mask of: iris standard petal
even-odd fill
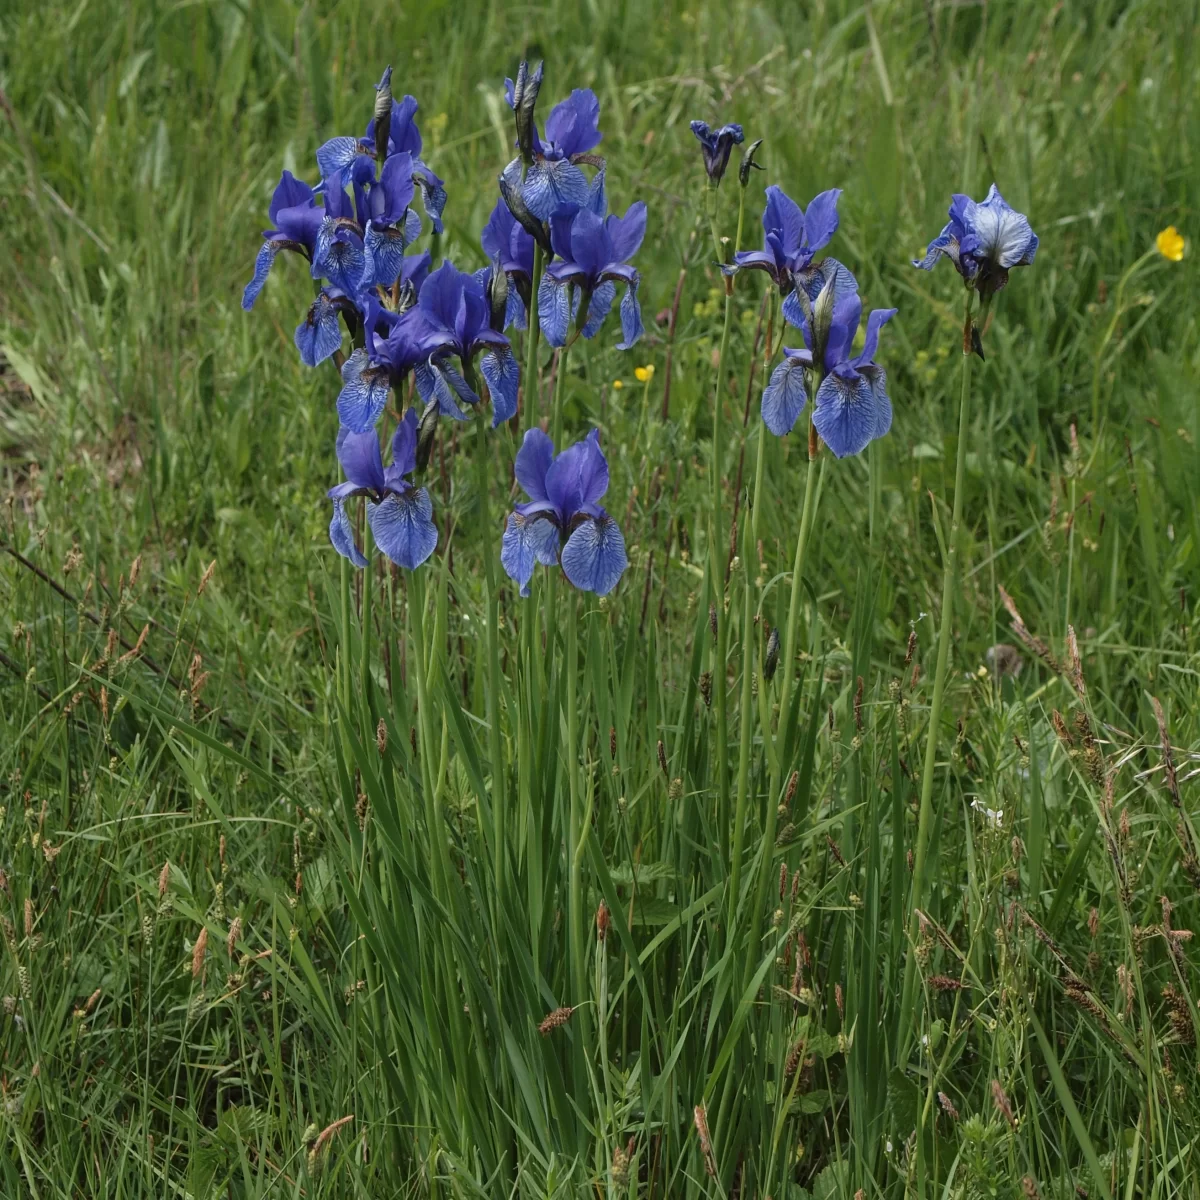
[[[853,373],[850,379],[834,373],[829,373],[818,390],[812,421],[819,434],[836,457],[844,458],[861,452],[875,436],[878,420],[876,400],[869,381],[861,374]]]
[[[545,131],[546,140],[552,142],[557,152],[566,157],[590,151],[603,139],[598,127],[600,107],[598,98],[592,89],[574,89],[568,98],[555,105],[546,120]]]
[[[367,560],[355,543],[353,530],[342,499],[335,499],[333,507],[333,513],[329,529],[330,542],[338,553],[349,560],[355,567],[362,568],[367,566]]]
[[[540,562],[544,565],[556,565],[558,558],[559,532],[552,520],[541,517],[527,517],[516,511],[508,515],[502,540],[501,563],[509,577],[519,584],[521,597],[529,597],[529,585],[536,563]]]
[[[865,333],[863,350],[853,363],[856,367],[865,364],[871,364],[878,347],[879,333],[883,325],[887,323],[899,311],[894,308],[872,310],[868,317]]]
[[[628,564],[623,536],[615,521],[606,514],[583,521],[571,534],[562,550],[561,563],[564,574],[576,588],[605,596],[616,586]]]
[[[607,218],[606,229],[611,239],[613,252],[612,260],[621,263],[627,263],[641,247],[646,232],[647,210],[645,202],[637,201],[629,207],[624,217],[613,215]]]
[[[805,243],[810,250],[820,249],[830,241],[838,229],[839,219],[837,207],[839,198],[842,193],[841,189],[830,189],[819,194],[812,199],[804,215]]]
[[[282,210],[312,203],[314,195],[313,190],[309,185],[293,176],[290,171],[284,170],[274,192],[268,211],[270,221],[274,224],[278,224],[278,215]]]
[[[353,485],[354,489],[377,492],[384,490],[385,476],[378,438],[373,428],[361,433],[351,431],[343,427],[339,431],[336,442],[336,456],[348,483]]]
[[[529,169],[522,190],[522,196],[530,212],[540,220],[548,220],[557,210],[572,206],[582,209],[587,205],[589,192],[588,181],[583,171],[566,159],[537,159]]]
[[[803,213],[798,204],[793,200],[777,185],[771,185],[766,190],[766,204],[763,215],[762,222],[765,233],[777,232],[782,247],[786,253],[793,253],[802,245],[805,229]]]
[[[795,425],[807,402],[804,363],[799,357],[786,356],[774,370],[762,396],[761,409],[763,420],[769,430],[778,437],[786,436]]]
[[[554,445],[550,437],[539,428],[533,427],[526,432],[521,446],[515,458],[514,473],[516,480],[533,502],[547,500],[546,477],[554,458]]]
[[[414,570],[428,559],[436,547],[438,540],[438,531],[432,520],[432,505],[427,490],[423,488],[399,494],[391,493],[378,505],[368,507],[371,530],[377,546],[393,562],[405,569]]]
[[[336,407],[341,424],[352,433],[363,433],[373,428],[384,408],[390,391],[390,377],[386,368],[370,365],[365,349],[357,348],[345,362],[341,371],[344,384],[337,398]]]
[[[341,347],[341,336],[337,310],[323,291],[310,307],[305,318],[295,329],[294,341],[306,366],[314,367],[334,354]]]
[[[415,407],[410,406],[397,426],[392,442],[392,467],[401,477],[409,474],[416,469],[416,454],[418,435],[418,418]]]
[[[495,347],[482,354],[479,361],[480,371],[486,382],[491,395],[493,410],[492,428],[516,416],[520,373],[516,357],[508,347]]]
[[[431,221],[434,233],[441,235],[444,231],[442,215],[448,197],[443,181],[418,159],[413,162],[413,182],[420,191],[425,211]]]
[[[276,256],[281,248],[279,243],[271,240],[265,240],[257,255],[252,278],[245,287],[241,302],[243,310],[250,311],[261,292],[272,267]]]

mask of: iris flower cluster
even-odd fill
[[[622,216],[608,212],[605,161],[593,151],[601,143],[599,100],[591,89],[577,89],[552,109],[541,132],[534,113],[544,68],[522,63],[515,80],[505,79],[505,98],[514,113],[517,155],[499,177],[500,196],[482,234],[482,246],[491,261],[492,296],[498,314],[503,290],[503,327],[527,328],[532,305],[536,304],[540,329],[552,347],[566,348],[578,337],[592,339],[601,332],[623,286],[619,314],[622,336],[618,349],[630,349],[644,333],[638,294],[640,276],[632,261],[642,245],[646,228],[646,205],[636,201]],[[530,429],[516,458],[515,477],[529,498],[508,515],[502,545],[501,564],[527,597],[535,565],[560,566],[573,586],[602,595],[614,589],[628,563],[621,529],[598,503],[608,487],[609,471],[596,430],[558,455],[546,432]],[[535,251],[541,248],[543,268],[535,296]]]

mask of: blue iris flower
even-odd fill
[[[405,256],[401,261],[396,290],[400,302],[409,306],[404,312],[395,312],[383,307],[376,292],[364,293],[359,309],[364,331],[364,345],[354,350],[341,369],[343,386],[336,401],[341,426],[353,433],[362,433],[373,428],[385,406],[390,389],[399,387],[405,375],[426,360],[419,343],[418,315],[415,308],[422,284],[429,274],[431,258],[427,250],[419,255]]]
[[[327,491],[334,506],[329,533],[334,548],[356,566],[365,568],[367,560],[355,542],[353,529],[344,505],[347,498],[360,495],[367,497],[367,515],[375,543],[393,563],[413,571],[431,556],[439,538],[432,516],[432,504],[426,488],[416,488],[404,477],[415,471],[418,423],[415,409],[409,407],[392,440],[392,464],[384,469],[377,433],[373,430],[358,435],[342,428],[337,437],[337,455],[347,480]]]
[[[812,421],[818,433],[838,459],[859,453],[874,439],[884,436],[891,428],[892,408],[886,391],[886,371],[874,361],[881,327],[896,314],[897,309],[873,310],[868,317],[863,348],[857,356],[850,355],[862,314],[862,302],[856,292],[834,302],[823,354],[824,379],[818,389]],[[814,365],[811,325],[805,320],[802,327],[807,345],[805,349],[784,348],[785,358],[775,369],[761,399],[764,423],[777,437],[789,434],[807,403],[806,374]]]
[[[485,255],[506,274],[511,285],[508,295],[504,326],[525,329],[527,322],[527,309],[531,296],[535,245],[533,237],[513,216],[502,197],[497,202],[481,235],[481,242]]]
[[[917,269],[930,270],[942,256],[948,257],[968,286],[974,287],[982,296],[989,297],[1005,285],[1011,267],[1032,264],[1039,242],[1027,217],[1011,208],[1005,201],[993,182],[984,201],[979,203],[962,194],[954,194],[949,211],[950,219],[936,239],[929,244],[925,258],[912,261]]]
[[[520,370],[507,337],[490,326],[490,305],[485,291],[473,275],[460,271],[447,260],[423,282],[416,307],[402,321],[403,335],[413,354],[420,356],[414,372],[418,389],[425,403],[436,401],[443,413],[461,421],[467,418],[458,403],[479,404],[480,398],[471,383],[475,359],[491,393],[493,408],[493,428],[516,414]]]
[[[549,566],[560,564],[569,581],[579,589],[605,595],[615,587],[628,564],[623,537],[615,521],[598,503],[609,487],[609,470],[596,430],[556,457],[552,440],[537,427],[528,431],[515,460],[515,478],[531,500],[516,505],[508,517],[502,543],[501,562],[509,576],[520,585],[521,596],[528,596],[530,582],[536,562]]]
[[[712,184],[718,184],[723,176],[727,167],[733,145],[742,143],[744,139],[743,127],[739,124],[728,124],[712,129],[705,121],[693,120],[690,125],[691,130],[700,143],[706,171]]]
[[[577,89],[553,108],[545,124],[545,139],[540,136],[535,122],[532,129],[533,164],[527,170],[522,188],[523,199],[532,214],[541,220],[548,220],[563,207],[584,207],[588,198],[588,180],[577,163],[601,164],[590,153],[603,138],[599,128],[599,101],[592,89]],[[518,99],[513,81],[505,79],[506,102],[516,111]],[[520,159],[514,161],[519,171]]]
[[[447,199],[444,184],[421,159],[422,139],[415,121],[418,103],[410,94],[401,101],[393,100],[389,125],[386,160],[395,154],[406,153],[411,156],[413,184],[421,191],[423,204],[436,233],[443,233],[442,213]],[[376,184],[376,123],[373,117],[363,138],[340,136],[329,140],[317,150],[317,161],[325,186],[339,189],[350,183],[357,193]],[[390,67],[383,78],[390,84]]]
[[[621,218],[613,214],[605,218],[589,206],[551,219],[551,242],[557,259],[546,267],[539,290],[538,303],[542,330],[550,344],[560,347],[566,344],[572,316],[584,338],[595,337],[614,303],[617,282],[627,285],[620,312],[624,340],[617,347],[629,350],[642,335],[643,327],[638,296],[639,272],[628,262],[639,250],[646,232],[646,205],[639,200]]]
[[[277,254],[286,249],[302,254],[311,261],[314,254],[319,230],[326,213],[316,205],[314,189],[285,170],[274,192],[269,208],[269,219],[274,227],[264,232],[264,242],[257,256],[253,276],[244,289],[241,306],[248,311],[252,308],[263,288]]]
[[[814,197],[806,212],[779,187],[773,185],[766,189],[767,203],[763,213],[764,247],[763,251],[743,251],[735,254],[734,266],[727,270],[758,269],[768,273],[784,297],[783,314],[786,320],[797,328],[802,327],[803,305],[795,291],[800,288],[811,303],[828,281],[833,280],[837,300],[854,292],[857,286],[854,276],[843,264],[830,256],[814,263],[814,257],[833,237],[839,225],[837,206],[841,189],[831,189]]]
[[[306,366],[315,367],[338,351],[341,345],[341,330],[339,322],[339,310],[354,307],[338,288],[323,288],[296,329],[293,339]]]

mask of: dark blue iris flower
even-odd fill
[[[855,276],[842,264],[831,256],[814,263],[814,256],[833,238],[839,223],[837,204],[842,190],[833,188],[814,197],[806,212],[779,187],[773,185],[766,189],[767,202],[763,213],[764,247],[763,251],[744,251],[736,253],[734,269],[756,269],[766,271],[784,296],[783,313],[786,320],[797,328],[801,327],[804,308],[795,290],[801,289],[810,302],[815,300],[827,281],[834,280],[837,299],[856,291]]]
[[[520,369],[507,336],[491,327],[489,299],[477,279],[446,261],[424,281],[416,305],[397,325],[397,335],[403,337],[410,353],[417,357],[414,379],[425,403],[436,401],[443,413],[461,421],[467,418],[458,403],[478,404],[481,400],[469,381],[476,361],[491,393],[493,408],[493,428],[516,413]]]
[[[743,127],[739,124],[729,124],[713,129],[705,121],[693,120],[690,126],[692,132],[700,142],[706,171],[710,181],[714,184],[719,183],[727,167],[733,145],[742,143],[744,139]]]
[[[526,315],[531,296],[535,244],[533,237],[513,216],[502,197],[497,202],[481,235],[481,243],[485,254],[507,276],[511,286],[508,292],[504,328],[514,326],[523,330],[526,326]]]
[[[415,121],[418,102],[408,94],[401,101],[393,100],[389,125],[386,161],[394,154],[410,154],[413,184],[421,191],[423,204],[437,234],[443,233],[442,214],[447,198],[443,183],[421,159],[422,139]],[[329,140],[317,150],[317,161],[325,186],[340,189],[350,183],[357,193],[376,184],[376,120],[372,118],[364,137],[340,136]],[[382,82],[390,83],[390,67]]]
[[[584,207],[588,199],[588,179],[577,164],[582,161],[599,165],[590,154],[603,138],[599,128],[599,101],[592,89],[577,89],[553,108],[545,124],[545,138],[540,136],[535,122],[532,129],[533,161],[526,173],[522,189],[523,199],[532,214],[544,222],[565,207]],[[510,108],[516,109],[515,85],[511,79],[505,79],[505,96]],[[519,170],[520,160],[515,161]]]
[[[274,192],[269,208],[269,218],[274,228],[264,232],[264,242],[257,256],[253,276],[244,289],[241,306],[247,311],[252,308],[263,288],[277,254],[282,250],[291,250],[302,254],[311,261],[314,254],[319,230],[325,215],[324,210],[316,205],[314,190],[285,169]]]
[[[623,537],[615,521],[598,503],[608,489],[609,471],[597,430],[556,457],[552,440],[537,427],[527,432],[515,462],[515,478],[531,500],[518,504],[508,517],[502,543],[501,562],[509,576],[520,585],[521,596],[529,596],[529,584],[536,563],[552,566],[559,563],[570,582],[579,589],[605,595],[615,587],[628,564]]]
[[[432,519],[432,504],[426,488],[415,488],[405,477],[416,469],[417,430],[418,424],[415,409],[409,407],[392,440],[392,464],[384,469],[378,437],[373,429],[359,435],[342,428],[337,437],[337,455],[347,480],[327,491],[334,506],[329,534],[334,548],[356,566],[365,567],[368,561],[357,545],[344,501],[353,496],[366,496],[368,518],[375,543],[393,563],[413,571],[433,554],[439,535]]]
[[[617,348],[630,349],[642,335],[643,327],[638,297],[639,273],[628,261],[638,252],[646,232],[646,205],[640,201],[631,206],[623,218],[613,214],[605,218],[589,206],[551,219],[551,242],[557,259],[546,267],[539,290],[538,303],[542,330],[550,344],[560,347],[567,343],[571,318],[584,337],[591,338],[599,331],[615,299],[617,282],[627,286],[619,308],[624,338]]]
[[[851,349],[861,320],[862,304],[857,292],[834,302],[822,359],[824,378],[817,392],[812,424],[838,459],[859,453],[874,439],[884,436],[891,428],[892,408],[886,391],[886,371],[874,361],[881,327],[896,314],[897,309],[873,310],[868,317],[863,348],[860,354],[851,357]],[[808,348],[797,350],[785,347],[785,358],[775,369],[761,399],[764,424],[779,437],[790,432],[804,408],[807,396],[805,375],[814,366],[813,336],[807,319],[802,326]]]
[[[962,194],[954,194],[949,211],[950,219],[936,239],[930,244],[923,259],[913,261],[914,267],[930,271],[942,256],[948,257],[968,285],[974,287],[986,297],[1005,286],[1011,267],[1032,264],[1039,242],[1026,216],[1014,210],[1005,201],[993,182],[984,201],[979,203]]]

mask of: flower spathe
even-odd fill
[[[892,409],[886,388],[886,372],[874,360],[881,327],[896,314],[897,309],[873,310],[868,318],[862,351],[857,356],[850,353],[861,320],[862,304],[857,292],[834,302],[822,360],[824,378],[817,391],[812,422],[821,438],[838,459],[860,453],[871,441],[886,434],[891,428]],[[811,345],[804,349],[784,348],[784,360],[776,367],[762,396],[762,413],[765,425],[778,437],[789,433],[804,409],[807,397],[805,373],[815,365]],[[808,322],[804,326],[806,341],[813,342]]]
[[[646,205],[639,201],[630,206],[623,218],[613,214],[605,218],[590,207],[554,217],[551,221],[551,241],[557,260],[547,266],[539,290],[538,303],[542,329],[548,341],[557,348],[566,344],[573,315],[579,332],[587,339],[596,336],[615,301],[617,282],[624,283],[626,290],[620,306],[623,340],[617,348],[630,349],[642,336],[643,326],[637,292],[641,277],[629,261],[641,247],[646,227]]]
[[[968,286],[973,287],[984,297],[989,297],[1006,284],[1012,267],[1032,264],[1039,242],[1027,217],[1010,207],[993,182],[984,201],[978,202],[963,194],[954,194],[949,210],[950,219],[927,249],[924,259],[913,259],[913,266],[923,270],[931,270],[942,256],[949,258]]]
[[[416,469],[417,419],[415,408],[408,408],[392,439],[392,464],[384,468],[378,437],[373,428],[358,434],[342,428],[337,437],[337,455],[347,480],[327,491],[334,507],[329,536],[334,548],[356,566],[365,567],[368,561],[357,545],[344,501],[357,495],[367,498],[367,514],[375,544],[393,563],[412,571],[428,559],[437,545],[438,533],[432,519],[432,504],[426,488],[415,488],[405,477]]]
[[[719,184],[727,168],[733,145],[742,143],[745,139],[742,125],[734,123],[712,128],[705,122],[700,120],[693,120],[690,124],[691,131],[700,143],[706,172],[713,185]]]
[[[803,305],[796,293],[799,288],[810,302],[815,300],[827,282],[833,282],[837,299],[856,291],[857,284],[852,273],[835,258],[829,257],[814,262],[817,253],[828,244],[838,229],[839,219],[837,207],[841,189],[831,189],[816,195],[805,211],[779,187],[772,185],[766,189],[767,200],[763,215],[764,245],[762,251],[741,251],[735,254],[733,266],[727,270],[753,269],[766,271],[784,297],[782,309],[785,319],[797,328],[802,327]]]
[[[604,596],[615,587],[628,564],[623,537],[615,521],[598,503],[608,489],[609,471],[597,430],[556,456],[553,441],[537,427],[527,432],[515,463],[515,478],[530,498],[528,502],[517,504],[507,518],[500,559],[508,575],[520,585],[521,596],[529,596],[529,585],[536,562],[549,566],[560,564],[569,581],[578,589]]]

